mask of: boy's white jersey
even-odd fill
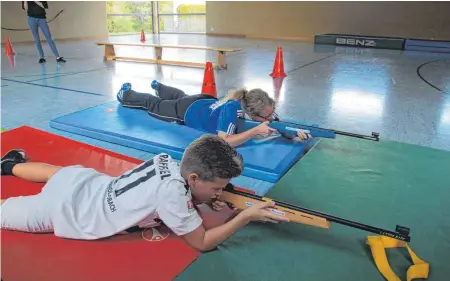
[[[97,239],[107,237],[137,226],[142,227],[154,226],[161,219],[176,235],[184,235],[194,230],[201,225],[202,220],[192,204],[192,198],[190,190],[185,188],[185,182],[181,174],[178,163],[166,154],[160,154],[118,177],[112,177],[88,168],[73,166],[65,168],[58,173],[47,184],[54,184],[59,181],[59,188],[66,189],[58,194],[64,198],[55,198],[56,203],[52,219],[55,235],[66,238],[81,239]]]

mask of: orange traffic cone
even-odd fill
[[[282,48],[279,46],[278,45],[273,71],[270,75],[270,76],[275,77],[285,77],[287,76],[284,71],[284,66],[283,59]]]
[[[9,56],[11,55],[15,55],[15,53],[13,49],[12,45],[9,38],[6,38],[5,42],[5,46],[6,52],[5,50],[5,55]]]
[[[215,82],[213,66],[211,62],[207,62],[206,65],[204,75],[204,77],[201,94],[207,94],[217,98],[216,86]]]
[[[145,42],[146,41],[145,34],[144,30],[142,28],[141,31],[141,35],[140,40],[141,42]]]

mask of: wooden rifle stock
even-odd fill
[[[274,208],[270,208],[270,211],[275,214],[285,216],[292,222],[304,224],[318,227],[327,229],[330,228],[330,222],[323,218],[308,214],[297,211],[296,210],[276,205]],[[268,201],[261,197],[261,199],[257,199],[233,193],[232,192],[224,191],[221,196],[220,199],[225,202],[233,204],[237,208],[242,210],[253,205],[259,203],[263,201]]]
[[[220,197],[222,201],[233,204],[237,209],[245,209],[255,204],[266,201],[274,201],[276,204],[274,208],[270,208],[271,211],[276,214],[286,216],[293,222],[329,229],[331,225],[331,222],[334,222],[366,231],[408,242],[410,241],[409,228],[397,225],[396,228],[396,232],[394,232],[340,218],[316,211],[301,207],[284,202],[275,200],[269,198],[263,197],[246,192],[239,188],[235,188],[232,184],[228,184]]]

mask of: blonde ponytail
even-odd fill
[[[242,100],[244,97],[248,92],[245,88],[240,88],[242,89],[234,90],[233,92],[233,90],[229,92],[229,99],[238,100]]]
[[[224,103],[230,100],[242,100],[244,97],[248,92],[245,88],[240,88],[242,89],[235,89],[228,91],[228,93],[221,101],[221,103]]]
[[[237,100],[239,101],[244,112],[247,115],[251,118],[255,116],[262,116],[265,108],[268,106],[272,106],[275,110],[275,103],[273,99],[268,95],[268,93],[259,88],[248,91],[244,88],[234,90],[230,90],[226,96],[218,102],[218,106],[223,104],[230,100]]]

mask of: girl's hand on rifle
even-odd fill
[[[273,133],[277,133],[277,130],[273,128],[269,127],[269,121],[266,121],[257,126],[252,129],[253,133],[254,136],[258,135],[265,136],[265,137],[269,136]]]
[[[300,129],[298,132],[297,130],[297,135],[296,139],[301,140],[299,141],[304,141],[308,139],[311,139],[312,137],[310,133],[301,131]]]

